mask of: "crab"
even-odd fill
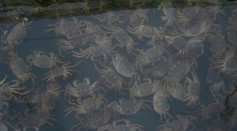
[[[107,55],[112,53],[114,52],[114,48],[111,46],[93,45],[95,46],[92,46],[84,50],[80,49],[80,51],[79,52],[75,51],[72,51],[74,57],[88,59],[89,57],[92,62],[98,61],[97,58],[101,56],[103,56],[103,59],[107,59]]]
[[[193,59],[189,60],[190,59],[186,60],[185,59],[183,60],[179,60],[177,61],[173,64],[171,66],[168,72],[168,77],[172,78],[174,82],[175,81],[177,82],[185,78],[190,71],[196,61],[192,60]]]
[[[30,104],[39,104],[41,101],[42,96],[42,92],[38,89],[33,88],[30,93],[29,93],[22,95],[18,96],[17,99],[18,97],[18,101],[19,103]],[[31,106],[30,107],[31,109]]]
[[[175,13],[175,21],[176,25],[185,25],[189,23],[187,22],[189,22],[195,18],[197,14],[200,10],[200,8],[179,8]]]
[[[76,44],[74,44],[74,41],[70,40],[60,39],[58,43],[57,43],[59,46],[59,55],[62,56],[62,52],[64,53],[68,53],[67,54],[73,49],[74,49]]]
[[[45,78],[44,76],[43,80],[47,80],[47,82],[51,81],[55,81],[55,77],[56,78],[60,76],[63,76],[63,79],[67,79],[70,75],[71,76],[73,71],[78,72],[77,70],[73,69],[74,67],[79,66],[77,65],[81,62],[79,62],[73,65],[69,65],[72,63],[68,62],[60,66],[58,66],[54,68],[48,72],[47,71]]]
[[[31,64],[33,64],[38,67],[43,68],[47,68],[49,69],[55,67],[57,63],[62,63],[57,57],[54,53],[50,52],[49,55],[49,56],[44,53],[46,52],[42,51],[34,50],[34,55],[30,55],[26,57],[26,61],[30,63]]]
[[[171,8],[174,6],[171,0],[161,0],[160,2],[160,6],[158,8],[158,12],[162,7],[162,10],[164,14],[164,16],[161,16],[161,19],[164,21],[166,21],[165,27],[174,24],[175,20],[175,8]]]
[[[144,129],[144,127],[140,125],[136,124],[129,123],[131,122],[129,121],[124,119],[120,119],[122,120],[113,121],[112,125],[110,124],[108,124],[99,128],[99,129],[96,130],[98,131],[143,131]]]
[[[137,35],[140,40],[143,38],[141,37],[146,37],[151,38],[151,39],[150,43],[151,42],[154,40],[159,40],[163,38],[163,32],[162,34],[163,29],[162,28],[158,28],[148,25],[140,25],[134,28],[132,28],[128,27],[128,32],[133,33],[131,34]]]
[[[29,93],[30,92],[32,91],[28,90],[30,91],[25,91],[25,88],[19,88],[19,82],[15,80],[13,80],[9,82],[5,82],[7,78],[7,75],[5,75],[5,76],[0,82],[0,98],[6,100],[11,100],[13,97],[16,101],[17,100],[17,96],[20,95],[24,95]]]
[[[74,17],[70,20],[71,19],[63,19],[57,20],[59,21],[55,24],[49,25],[48,26],[52,28],[50,28],[44,31],[44,32],[53,31],[57,34],[55,35],[62,36],[63,36],[67,38],[68,39],[69,39],[74,35],[79,33],[80,35],[80,32],[78,32],[78,25],[77,27],[78,19]]]
[[[146,76],[160,78],[164,77],[168,72],[170,69],[170,68],[172,65],[170,61],[170,59],[165,58],[163,59],[162,59],[159,61],[155,63],[154,63],[152,67],[148,69],[143,69],[142,73],[146,74]]]
[[[145,50],[140,51],[139,55],[136,56],[135,66],[139,69],[142,71],[140,72],[144,72],[143,67],[144,66],[150,64],[154,65],[155,62],[159,61],[159,59],[161,59],[163,54],[169,54],[167,50],[166,52],[166,49],[161,45],[157,46],[152,46]]]
[[[164,123],[165,124],[161,124],[158,128],[159,131],[165,131],[163,130],[173,131],[175,130],[184,131],[188,129],[190,125],[193,125],[192,120],[196,119],[195,118],[195,117],[190,115],[189,117],[189,115],[185,116],[177,115],[177,119],[173,121]]]
[[[199,101],[200,93],[200,82],[198,78],[196,73],[195,72],[191,72],[192,76],[192,79],[191,79],[188,77],[187,76],[184,82],[184,83],[188,84],[186,85],[187,87],[187,98],[184,100],[187,101],[187,105],[189,106],[196,105],[198,104],[200,100]]]
[[[224,59],[217,60],[216,62],[212,62],[218,64],[215,66],[214,67],[218,69],[222,72],[227,73],[234,73],[234,75],[237,75],[236,73],[237,71],[237,61],[236,52],[236,48],[232,47],[234,48],[231,48],[227,51],[226,51]]]
[[[101,68],[96,65],[98,64],[94,64],[94,66],[97,71],[100,75],[101,80],[106,86],[107,87],[110,89],[114,89],[114,90],[119,92],[119,93],[123,94],[122,90],[123,84],[126,84],[126,82],[120,77],[118,73],[113,70],[109,67],[105,65],[107,64],[101,64]]]
[[[204,53],[204,49],[202,41],[205,39],[202,38],[194,38],[190,40],[186,43],[186,44],[182,50],[180,50],[179,54],[180,52],[180,54],[185,56],[186,57],[193,57],[191,58],[199,57]]]
[[[131,55],[135,55],[136,57],[136,52],[138,52],[137,48],[136,50],[134,46],[135,44],[133,40],[126,31],[121,28],[116,26],[109,27],[101,26],[108,30],[111,31],[107,33],[110,34],[111,41],[114,38],[118,43],[115,45],[121,48],[125,46],[126,46],[127,50],[127,52]]]
[[[18,114],[16,117],[18,121],[19,119],[19,123],[22,127],[23,125],[23,130],[21,131],[28,131],[30,129],[34,129],[36,131],[40,131],[40,129],[39,128],[44,125],[47,124],[51,125],[53,128],[53,124],[48,121],[51,120],[55,121],[54,117],[53,119],[49,114],[39,112],[35,113],[29,112],[29,110],[25,110],[24,114]]]
[[[85,38],[82,34],[81,36],[77,36],[76,38],[64,39],[60,39],[57,44],[58,46],[59,44],[59,55],[62,56],[63,56],[63,53],[67,54],[71,53],[72,50],[81,46],[86,43],[87,39],[86,41]]]
[[[229,130],[231,129],[225,120],[221,119],[222,118],[218,118],[213,121],[215,122],[211,122],[213,123],[207,128],[207,131],[211,131],[218,130],[222,131]]]
[[[184,28],[181,28],[183,33],[183,36],[188,37],[194,37],[202,35],[207,36],[204,34],[208,34],[207,33],[210,29],[210,23],[207,22],[209,21],[203,21],[205,20],[199,21],[201,20],[195,20],[195,19],[191,21],[187,24],[186,25]]]
[[[123,75],[124,77],[131,78],[139,79],[140,81],[139,76],[139,74],[137,72],[134,64],[129,62],[128,59],[120,54],[116,53],[117,54],[113,54],[112,57],[112,63],[119,74]]]
[[[2,46],[4,45],[1,46],[1,50],[8,51],[12,49],[13,49],[14,45],[18,45],[18,44],[22,43],[22,42],[27,34],[27,28],[31,23],[33,21],[30,21],[26,18],[24,18],[22,23],[20,23],[16,25],[13,28],[7,36],[6,35],[7,31],[4,32],[4,35],[1,40],[2,43],[6,45]]]
[[[152,80],[151,78],[147,78],[143,80],[144,81],[140,83],[137,81],[135,81],[133,85],[130,87],[129,88],[130,96],[133,97],[142,97],[149,96],[155,93],[158,88],[156,87],[159,87],[161,84],[162,83],[158,80]]]
[[[29,80],[30,78],[33,84],[34,86],[35,84],[35,79],[37,79],[35,75],[29,71],[32,70],[29,68],[31,67],[27,65],[23,59],[16,54],[12,52],[10,52],[7,54],[11,57],[9,57],[10,63],[11,64],[9,64],[12,71],[14,75],[16,75],[17,78],[24,82],[25,81]]]
[[[172,78],[171,80],[167,80],[168,79],[170,78],[166,78],[166,80],[164,83],[164,87],[167,91],[169,95],[178,100],[185,102],[185,101],[186,100],[188,96],[187,89],[188,91],[187,87],[183,86],[184,85],[179,82],[172,82]]]
[[[217,82],[216,82],[213,84],[209,86],[209,89],[212,95],[217,102],[219,102],[223,100],[224,99],[224,95],[221,93],[224,93],[222,92],[227,93],[226,88],[225,90],[225,85],[224,80],[222,80]]]
[[[82,119],[77,115],[76,114],[76,118],[79,122],[72,127],[70,131],[73,131],[75,129],[80,130],[78,129],[83,129],[87,130],[92,129],[97,129],[103,126],[108,123],[112,116],[111,112],[105,109],[99,109],[97,110],[96,110],[87,114],[86,115],[86,119]]]
[[[168,101],[169,97],[169,96],[165,90],[166,89],[162,88],[157,91],[156,92],[153,97],[153,105],[155,112],[159,114],[160,116],[161,121],[163,121],[163,119],[167,120],[169,118],[173,119],[173,118],[170,114],[169,112],[170,108]]]
[[[114,101],[107,105],[107,108],[111,108],[116,112],[122,115],[132,115],[137,113],[140,109],[144,109],[147,108],[151,109],[148,105],[143,102],[146,102],[142,99],[135,99],[137,98],[129,99],[125,99],[121,98],[120,100],[119,98],[119,102],[115,101]]]
[[[47,85],[47,89],[46,91],[41,93],[40,97],[40,101],[38,105],[40,107],[38,107],[42,112],[47,113],[53,109],[54,109],[56,100],[58,100],[60,97],[62,91],[64,91],[60,89],[61,87],[58,83],[54,82],[52,82]]]
[[[81,84],[78,80],[74,80],[72,85],[70,84],[66,85],[65,92],[64,91],[64,95],[70,102],[72,98],[70,97],[72,96],[77,98],[81,98],[92,94],[96,92],[99,88],[98,86],[99,82],[100,81],[96,81],[92,84],[91,85],[90,80],[89,78],[85,78]]]
[[[223,55],[224,55],[226,48],[227,44],[226,39],[223,33],[219,32],[214,32],[216,33],[213,33],[208,36],[208,40],[210,44],[211,45],[209,50],[210,50],[211,53],[213,53],[213,55],[215,58],[219,58]],[[219,27],[220,29],[221,31],[221,27]]]
[[[129,22],[129,27],[132,28],[142,25],[145,23],[148,23],[147,12],[149,11],[145,9],[138,9],[134,11],[133,12],[130,17]]]
[[[92,94],[92,95],[85,98],[84,99],[78,98],[76,102],[69,102],[70,105],[73,105],[69,107],[65,110],[65,115],[66,117],[73,112],[75,112],[76,115],[86,114],[99,108],[107,102],[107,100],[104,95],[100,93],[98,93],[94,94],[96,93]]]
[[[206,120],[211,118],[222,112],[225,108],[225,105],[221,104],[223,103],[219,103],[213,102],[215,103],[211,103],[205,106],[206,105],[201,105],[201,107],[200,105],[201,109],[199,113],[200,118]]]

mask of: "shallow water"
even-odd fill
[[[14,6],[14,2],[3,3],[0,15],[1,42],[0,61],[0,79],[8,78],[4,81],[0,82],[2,103],[6,102],[9,106],[0,106],[1,122],[5,124],[10,131],[18,131],[38,129],[44,131],[57,131],[96,130],[109,123],[115,128],[122,127],[125,121],[117,121],[122,119],[130,121],[127,126],[134,127],[136,123],[145,131],[164,130],[164,123],[171,130],[199,130],[236,130],[237,106],[236,97],[237,55],[236,51],[237,45],[234,37],[237,30],[237,26],[233,23],[237,22],[237,11],[235,7],[235,2],[184,2],[174,1],[169,4],[160,2],[140,3],[134,3],[129,6],[120,1],[114,0],[102,9],[90,3],[90,11],[85,8],[77,8],[86,3],[62,3],[56,6],[51,3],[45,3],[50,6],[40,6],[34,3],[30,5]],[[169,102],[155,103],[161,107],[168,103],[169,107],[165,112],[169,113],[172,118],[167,115],[161,120],[161,113],[154,109],[154,93],[148,96],[132,96],[128,89],[143,82],[147,82],[147,79],[160,82],[162,84],[154,86],[156,93],[164,91],[160,96],[165,96]],[[114,110],[115,106],[111,107],[110,103],[117,101],[121,99],[128,99],[132,97],[139,100],[149,101],[144,103],[150,108],[143,107],[131,115],[120,114]],[[90,83],[88,88],[92,88],[95,81],[100,83],[95,85],[96,89],[92,92],[83,97],[79,96],[73,96],[73,90],[70,101],[65,95],[68,85],[74,86],[75,80],[86,83],[85,78],[89,78]],[[60,61],[53,67],[49,69],[43,67],[48,61],[43,59],[41,67],[27,60],[28,56],[32,55],[36,61],[37,54],[33,51],[45,51],[37,57],[45,55],[50,58],[50,53],[55,54]],[[82,123],[94,118],[90,114],[104,109],[111,116],[109,120],[94,129]],[[106,99],[103,104],[89,110],[83,109],[83,102],[95,95],[93,102],[99,99],[97,94],[102,94]],[[118,92],[111,76],[106,80],[100,70],[113,71],[119,78],[117,82],[123,81]],[[20,62],[16,63],[15,68],[10,64],[18,59],[12,59],[10,52],[14,53],[30,66],[30,71],[22,71]],[[55,69],[64,65],[67,68],[65,74],[49,79],[45,76],[52,74]],[[172,92],[179,87],[169,87],[176,82],[182,85],[181,92],[183,100],[178,99]],[[48,84],[56,83],[60,91],[57,95],[46,93],[49,91]],[[26,111],[38,115],[24,122],[24,118],[18,117]],[[73,111],[66,117],[67,107],[75,107],[70,102],[82,107],[83,111],[78,107],[79,112]],[[203,111],[211,104],[218,104],[219,110],[210,109],[206,115]],[[41,113],[50,115],[54,119],[46,123],[40,115]],[[30,72],[37,77],[23,80],[22,75],[28,75]],[[15,87],[6,83],[15,80],[20,81],[19,85]],[[29,102],[34,98],[25,98],[38,90],[39,92],[32,96],[37,97],[35,102]],[[160,53],[149,53],[145,51],[149,48],[156,48]],[[128,61],[117,61],[113,59],[119,54]],[[16,87],[21,92],[30,91],[24,95],[13,91]],[[192,97],[190,93],[196,89],[196,99]],[[18,24],[24,24],[19,29],[14,28]],[[178,43],[177,38],[183,39],[182,43]],[[42,122],[37,123],[37,118],[41,118]],[[217,82],[224,84],[218,88]],[[63,9],[70,6],[73,10]],[[91,50],[98,46],[100,50]],[[5,92],[10,88],[15,88],[11,91]],[[132,72],[132,77],[126,73]],[[78,128],[72,128],[78,123]],[[81,54],[79,59],[76,52]],[[36,125],[29,125],[33,121]],[[84,106],[92,104],[87,102]],[[123,128],[122,131],[131,130]],[[82,103],[77,103],[80,98]],[[192,118],[184,122],[188,117]],[[180,120],[176,124],[174,120]],[[9,46],[10,49],[3,49]],[[29,25],[24,25],[31,21]],[[45,112],[46,108],[50,112]],[[133,17],[135,21],[131,22]],[[100,67],[98,72],[96,68]]]

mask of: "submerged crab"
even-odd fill
[[[207,129],[207,131],[219,131],[217,130],[222,131],[224,131],[231,130],[231,129],[225,120],[221,119],[222,118],[217,118]]]
[[[133,12],[130,17],[129,22],[129,27],[134,28],[141,25],[145,23],[148,23],[147,12],[149,11],[145,9],[137,9],[134,11]]]
[[[227,92],[225,88],[225,85],[224,80],[219,80],[221,81],[216,82],[213,84],[209,86],[209,89],[214,99],[218,102],[222,101],[224,99],[224,95],[223,92],[226,93]]]
[[[71,76],[73,71],[78,72],[77,70],[73,69],[74,67],[79,66],[77,65],[81,62],[79,62],[73,65],[70,65],[70,62],[66,63],[61,66],[58,66],[54,68],[50,71],[46,73],[46,76],[42,79],[44,80],[51,81],[55,81],[55,77],[56,78],[60,76],[63,76],[63,79],[67,79],[70,75]]]
[[[168,54],[168,53],[165,48],[161,45],[157,46],[152,46],[145,50],[140,51],[139,55],[136,56],[135,66],[140,69],[141,69],[142,73],[143,71],[144,73],[143,66],[150,64],[154,65],[155,62],[159,61],[160,58],[161,60],[162,55],[166,53]]]
[[[30,62],[28,63],[33,64],[38,67],[43,68],[54,68],[52,67],[56,66],[57,63],[62,63],[56,56],[54,53],[50,52],[49,55],[49,56],[44,53],[46,52],[42,51],[34,50],[34,55],[30,55],[26,57],[27,62]]]
[[[196,61],[190,60],[178,60],[176,63],[172,64],[168,72],[168,77],[169,77],[175,81],[177,82],[185,78],[190,71]]]
[[[135,81],[133,85],[130,87],[129,88],[130,96],[133,97],[143,97],[148,96],[154,94],[161,84],[162,83],[158,80],[153,80],[152,82],[152,79],[148,78],[146,79],[144,79],[143,82],[139,83],[138,81]]]
[[[207,34],[207,33],[210,29],[210,23],[207,21],[201,20],[203,21],[197,20],[193,19],[195,20],[190,21],[184,28],[181,28],[184,36],[188,37],[192,37],[199,36]]]
[[[23,131],[28,131],[30,129],[35,129],[33,130],[37,131],[41,130],[39,128],[44,125],[47,124],[51,125],[53,128],[53,124],[48,121],[50,120],[54,120],[54,121],[56,120],[49,115],[49,114],[37,112],[38,113],[32,113],[28,111],[30,110],[25,110],[24,114],[18,114],[16,117],[18,121],[19,119],[19,123],[22,127],[23,125]]]
[[[79,46],[80,46],[80,43],[82,43],[82,39],[80,38],[76,38],[78,39],[70,39],[68,40],[62,39],[61,38],[57,44],[59,45],[59,54],[61,57],[63,53],[69,54],[70,51]]]
[[[78,19],[74,17],[70,20],[71,19],[62,19],[58,20],[56,24],[49,25],[47,26],[53,27],[46,30],[44,31],[46,32],[50,31],[54,31],[57,35],[61,36],[65,36],[68,39],[70,39],[73,35],[78,34],[80,34],[78,26],[77,27]]]
[[[186,87],[182,84],[179,82],[172,82],[172,80],[167,80],[170,78],[166,78],[165,82],[164,83],[164,87],[167,91],[169,94],[169,95],[178,100],[185,102],[185,100],[186,100],[188,96],[187,95],[187,89],[188,91],[187,87]]]
[[[136,50],[134,47],[135,44],[133,40],[126,31],[119,27],[114,26],[112,27],[103,27],[110,31],[111,32],[107,32],[111,35],[110,38],[113,39],[113,38],[119,43],[116,43],[116,47],[117,46],[121,48],[125,46],[126,46],[127,50],[127,52],[131,55],[136,55],[137,48]]]
[[[112,57],[112,63],[117,71],[119,73],[125,77],[130,78],[139,78],[138,74],[136,70],[135,65],[132,64],[134,63],[130,63],[127,58],[117,53],[118,54],[114,54]]]
[[[220,114],[222,111],[223,113],[223,111],[225,107],[222,103],[211,103],[209,104],[205,106],[206,105],[201,105],[201,107],[200,105],[201,109],[199,113],[200,118],[206,120],[211,118],[215,116]]]
[[[147,25],[140,25],[134,28],[128,28],[128,31],[133,34],[138,36],[139,39],[142,39],[142,37],[147,37],[152,39],[152,40],[156,39],[154,40],[159,40],[163,38],[163,34],[162,29],[163,31],[162,27],[161,29]]]
[[[101,64],[102,67],[100,68],[96,65],[98,64],[95,64],[95,68],[100,75],[101,79],[101,81],[105,84],[107,88],[111,89],[115,89],[114,90],[119,92],[122,93],[122,90],[121,92],[123,85],[123,84],[127,84],[125,82],[119,75],[116,71],[112,70],[113,69],[109,67],[104,64]]]
[[[97,61],[97,59],[95,58],[102,56],[103,56],[104,59],[106,59],[108,54],[114,53],[113,52],[113,48],[112,46],[108,47],[110,46],[95,45],[93,46],[92,46],[84,50],[80,49],[80,52],[74,51],[72,51],[74,57],[88,59],[89,57],[92,62]]]
[[[29,93],[31,91],[25,91],[25,89],[23,88],[19,88],[19,82],[15,80],[9,82],[5,82],[7,78],[7,76],[5,76],[0,82],[0,99],[7,100],[11,100],[12,98],[17,99],[17,96],[21,95],[21,96]]]
[[[10,65],[9,63],[11,69],[13,73],[14,74],[15,74],[17,78],[24,82],[25,81],[29,80],[30,79],[31,79],[34,86],[36,77],[32,72],[31,74],[30,69],[31,71],[30,66],[27,65],[23,59],[16,54],[12,52],[10,52],[8,53],[10,57],[9,56],[10,63]]]
[[[41,93],[43,95],[40,95],[40,103],[37,105],[39,105],[39,109],[43,112],[45,113],[49,113],[53,108],[54,110],[56,99],[57,101],[60,97],[61,93],[63,90],[61,90],[61,86],[57,83],[56,82],[51,82],[53,83],[49,83],[47,86],[47,90],[46,91]]]
[[[192,126],[192,120],[196,119],[192,116],[183,116],[177,115],[177,117],[178,119],[171,122],[165,123],[160,125],[158,128],[159,131],[186,131],[191,124]]]
[[[80,98],[77,99],[76,103],[74,102],[69,102],[70,105],[73,105],[69,107],[65,110],[65,116],[67,116],[73,112],[77,113],[76,114],[76,115],[85,114],[95,110],[99,108],[103,105],[104,105],[107,100],[103,94],[98,93],[96,94],[92,94],[92,95],[82,99]]]
[[[99,81],[95,81],[92,85],[90,82],[90,79],[89,78],[85,78],[83,82],[79,82],[78,80],[74,80],[72,85],[68,84],[65,89],[65,93],[64,94],[66,98],[67,96],[69,101],[71,100],[71,96],[75,97],[80,98],[90,95],[96,92],[99,87],[98,88]]]
[[[187,99],[186,97],[187,104],[188,106],[193,105],[197,105],[199,103],[200,87],[200,82],[198,78],[196,73],[194,72],[190,73],[192,74],[192,79],[188,78],[188,76],[185,80],[186,85],[187,83]]]
[[[157,91],[156,92],[153,97],[153,105],[155,112],[159,114],[160,116],[161,121],[162,121],[164,117],[166,121],[168,119],[168,117],[173,119],[173,118],[169,113],[170,107],[168,101],[169,96],[168,95],[165,90],[166,89],[161,89]]]
[[[231,48],[225,53],[225,57],[224,59],[218,60],[215,62],[214,63],[218,64],[214,67],[220,69],[220,71],[227,73],[234,73],[234,75],[237,75],[236,73],[237,71],[237,61],[236,52],[236,48]]]
[[[227,44],[226,39],[224,35],[224,33],[220,32],[217,32],[213,33],[208,36],[208,40],[210,44],[210,49],[209,49],[212,54],[213,57],[218,59],[219,58],[225,53],[226,48]],[[217,30],[221,30],[221,28],[222,27],[219,27],[220,29]]]
[[[172,59],[170,62],[170,59],[164,58],[165,59],[161,59],[160,61],[155,63],[151,68],[147,69],[146,69],[141,73],[145,73],[147,76],[152,77],[161,78],[165,76],[168,72],[169,71],[171,66],[173,65],[169,63],[172,63]]]
[[[27,20],[29,19],[25,18],[24,18],[22,23],[17,24],[10,32],[6,37],[4,41],[4,38],[6,34],[6,33],[5,31],[4,36],[1,40],[3,44],[4,42],[5,46],[2,45],[1,48],[2,50],[7,51],[11,50],[14,46],[15,45],[17,45],[21,43],[27,34],[27,25],[28,27],[31,23],[32,22]]]
[[[140,109],[151,108],[146,104],[145,104],[143,99],[138,99],[138,100],[134,98],[132,99],[119,99],[119,102],[115,101],[114,101],[107,105],[107,107],[111,108],[118,113],[124,115],[129,115],[136,114]]]
[[[108,124],[98,129],[97,131],[143,131],[144,129],[144,127],[140,125],[136,124],[131,124],[130,121],[124,119],[120,119],[122,120],[113,121],[112,125],[110,124]]]
[[[88,130],[91,129],[97,129],[103,126],[108,123],[112,116],[111,112],[105,109],[100,109],[96,110],[87,114],[86,117],[86,119],[82,119],[77,115],[76,114],[76,119],[79,120],[78,124],[74,125],[71,129],[71,131],[73,131],[75,129],[79,130],[82,129]]]

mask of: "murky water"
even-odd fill
[[[86,130],[111,131],[153,131],[157,130],[182,131],[222,130],[220,131],[236,130],[237,112],[236,86],[237,66],[236,40],[237,28],[237,17],[236,2],[218,1],[175,1],[165,0],[157,2],[153,1],[145,2],[138,1],[127,4],[120,0],[110,1],[105,0],[97,1],[87,1],[83,2],[52,4],[57,1],[46,3],[28,1],[32,4],[24,3],[18,6],[12,1],[2,3],[0,17],[1,44],[0,57],[0,96],[1,100],[0,113],[0,131],[29,131],[33,130],[52,131],[82,131]]]

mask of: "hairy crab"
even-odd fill
[[[23,131],[26,131],[30,129],[34,129],[36,131],[40,131],[40,127],[46,124],[48,124],[52,126],[53,128],[53,124],[48,121],[50,120],[54,120],[54,121],[56,120],[49,115],[51,114],[41,113],[40,112],[34,113],[28,111],[30,110],[25,110],[24,114],[18,114],[16,117],[18,121],[19,119],[19,123],[22,127],[23,125]]]
[[[48,72],[47,71],[45,78],[44,76],[43,80],[47,80],[48,82],[51,81],[55,81],[55,77],[56,78],[60,76],[63,76],[63,79],[67,79],[70,75],[71,76],[73,71],[78,72],[77,70],[73,69],[74,67],[79,66],[77,65],[81,62],[79,62],[73,65],[69,65],[72,63],[68,62],[60,66],[58,66],[54,68]]]
[[[11,100],[12,98],[17,99],[17,96],[22,95],[28,94],[31,91],[29,90],[30,91],[25,91],[25,89],[24,88],[20,88],[19,86],[19,82],[16,80],[11,81],[9,82],[5,82],[7,78],[7,76],[5,76],[0,82],[0,99],[7,100]]]
[[[76,115],[85,114],[89,113],[90,112],[100,108],[101,106],[105,104],[107,100],[103,94],[97,93],[96,94],[92,94],[92,95],[82,99],[80,98],[78,98],[76,102],[70,102],[68,103],[73,106],[68,107],[65,111],[65,116],[67,116],[73,112],[75,112]]]
[[[81,98],[92,94],[96,92],[99,88],[98,86],[99,82],[100,81],[95,81],[95,82],[91,84],[89,78],[86,78],[82,81],[84,82],[79,82],[78,80],[74,80],[72,85],[70,84],[66,85],[64,96],[70,101],[72,96],[77,98]]]
[[[11,57],[9,57],[10,63],[11,64],[9,64],[12,71],[14,75],[16,75],[17,78],[24,82],[25,81],[29,80],[30,79],[31,79],[34,86],[35,82],[35,79],[37,79],[35,75],[29,71],[31,70],[29,65],[27,65],[23,59],[16,54],[12,52],[10,52],[7,54]]]
[[[7,36],[5,36],[7,32],[7,30],[4,34],[4,35],[1,40],[2,43],[6,45],[2,46],[4,45],[1,46],[1,50],[8,51],[12,49],[13,49],[14,45],[18,45],[18,44],[22,43],[22,42],[27,34],[27,28],[31,23],[33,21],[30,21],[26,18],[24,18],[22,23],[19,23],[13,27],[13,29],[9,32]]]
[[[50,52],[49,55],[46,55],[44,51],[42,51],[34,50],[34,54],[32,55],[27,56],[26,58],[27,62],[30,62],[28,63],[33,64],[38,67],[43,68],[47,68],[49,69],[54,67],[54,65],[55,67],[57,63],[62,63],[57,57],[54,53]]]
[[[150,108],[147,104],[143,103],[146,102],[142,99],[135,99],[137,98],[129,99],[125,99],[121,98],[123,99],[119,99],[119,102],[115,101],[114,101],[107,105],[108,108],[111,108],[116,112],[122,115],[130,115],[135,114],[141,109]]]

